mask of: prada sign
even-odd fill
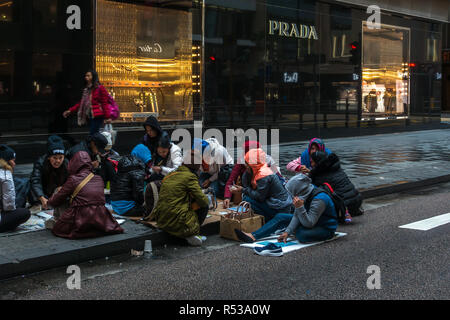
[[[296,38],[309,39],[319,40],[318,34],[316,30],[315,26],[302,25],[298,25],[295,23],[290,23],[279,21],[269,20],[269,34],[272,35],[276,34],[280,36]]]

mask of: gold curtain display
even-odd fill
[[[192,95],[193,85],[192,64],[196,62],[194,58],[192,43],[192,16],[190,12],[129,4],[103,0],[97,0],[96,48],[96,67],[101,81],[113,96],[120,107],[121,113],[120,122],[142,122],[150,115],[154,115],[163,121],[193,120],[193,102]]]

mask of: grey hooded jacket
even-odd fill
[[[12,173],[12,169],[7,163],[7,162],[0,158],[0,195],[1,199],[0,204],[0,212],[11,211],[16,210],[15,197],[15,187]]]
[[[317,223],[321,216],[324,212],[326,208],[326,202],[316,198],[312,200],[310,207],[308,212],[304,205],[300,208],[296,208],[292,219],[286,231],[286,232],[293,235],[301,223],[301,225],[306,228],[313,228]],[[315,187],[312,184],[310,178],[303,174],[299,174],[288,181],[286,188],[293,198],[298,197],[306,202],[306,201],[313,191]]]

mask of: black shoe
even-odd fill
[[[237,229],[234,229],[235,233],[239,240],[245,243],[254,243],[254,240],[241,231]]]

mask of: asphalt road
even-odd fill
[[[154,257],[131,258],[124,256],[87,263],[80,265],[82,274],[81,290],[68,290],[66,284],[67,277],[66,269],[53,270],[36,275],[0,282],[0,299],[134,299],[167,300],[171,299],[204,300],[255,300],[344,299],[450,299],[450,293],[450,223],[427,231],[402,229],[398,226],[450,212],[450,183],[406,193],[392,195],[368,200],[365,205],[367,210],[365,215],[355,219],[353,225],[341,227],[338,231],[349,233],[346,237],[324,244],[303,249],[278,258],[267,258],[254,255],[250,249],[242,248],[235,243],[217,237],[210,237],[203,248],[192,248],[184,246],[171,246],[164,248],[155,248]],[[380,268],[381,289],[368,290],[367,279],[372,275],[367,273],[368,267],[374,265]]]

